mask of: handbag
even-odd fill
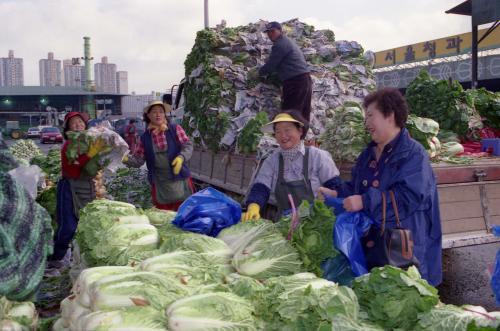
[[[368,233],[363,239],[363,249],[365,254],[368,270],[374,267],[389,265],[401,268],[406,268],[413,265],[418,266],[420,261],[414,256],[412,234],[411,230],[402,227],[399,217],[398,210],[393,190],[389,194],[393,208],[396,221],[396,227],[391,229],[385,229],[386,217],[386,193],[382,191],[382,221],[380,229],[372,225]]]

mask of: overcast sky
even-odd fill
[[[39,85],[38,59],[47,58],[47,53],[53,51],[57,60],[83,56],[83,36],[90,36],[94,63],[103,56],[108,56],[109,62],[117,64],[118,70],[129,71],[129,92],[146,93],[153,91],[164,91],[180,80],[184,72],[183,63],[193,44],[196,32],[203,28],[203,0],[0,0],[0,57],[6,57],[9,49],[15,50],[15,56],[24,58],[24,85]],[[337,40],[356,40],[366,49],[377,51],[470,31],[470,17],[445,14],[445,10],[449,9],[462,2],[461,0],[425,0],[413,1],[391,0],[352,0],[346,1],[328,0],[209,0],[210,14],[210,26],[214,26],[224,19],[230,27],[258,21],[258,19],[284,21],[294,17],[320,28],[328,28],[334,31]]]

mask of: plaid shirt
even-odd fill
[[[167,150],[167,142],[165,132],[157,133],[151,132],[152,140],[153,138],[153,143],[159,151],[163,151]],[[189,137],[188,137],[183,129],[180,125],[176,125],[176,132],[177,142],[182,145],[189,141]],[[145,151],[142,139],[140,139],[135,149],[132,153],[135,157],[140,157],[138,158],[144,159],[145,155]]]

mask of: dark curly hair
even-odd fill
[[[397,126],[401,128],[405,127],[406,122],[408,117],[409,110],[405,99],[399,90],[395,88],[383,88],[372,93],[364,98],[363,105],[366,110],[370,104],[376,103],[376,105],[379,110],[386,118],[394,113],[395,122]]]

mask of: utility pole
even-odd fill
[[[205,29],[208,29],[209,27],[209,15],[208,4],[208,0],[204,0],[204,25]]]

